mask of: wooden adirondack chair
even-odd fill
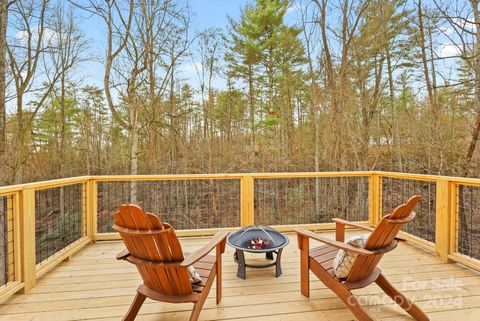
[[[333,219],[336,223],[336,241],[319,236],[312,232],[301,229],[295,229],[298,239],[298,244],[301,254],[301,292],[304,296],[309,297],[309,269],[344,302],[358,320],[363,321],[374,320],[372,316],[362,308],[351,292],[351,290],[365,287],[374,282],[389,296],[416,320],[423,321],[429,320],[425,313],[416,305],[395,289],[383,275],[377,265],[384,254],[396,248],[398,242],[396,236],[403,224],[412,221],[415,216],[413,210],[420,199],[418,195],[410,198],[407,203],[396,208],[391,214],[384,216],[376,228],[371,228],[339,219]],[[358,256],[347,278],[343,280],[337,279],[333,273],[332,263],[339,249],[356,253]],[[344,231],[346,225],[372,232],[365,243],[365,248],[358,248],[344,243]],[[319,241],[326,244],[309,250],[309,239]]]
[[[195,304],[189,321],[197,320],[216,276],[216,303],[220,302],[222,294],[221,263],[221,256],[225,249],[226,239],[228,232],[218,232],[207,245],[195,252],[185,257],[174,230],[169,224],[163,223],[155,214],[145,213],[137,205],[121,205],[115,216],[114,229],[119,232],[125,244],[127,249],[118,254],[117,258],[135,264],[143,280],[143,284],[138,287],[135,298],[123,320],[128,321],[134,320],[140,308],[147,297],[154,300],[173,303],[191,302]],[[191,284],[188,269],[192,265],[202,278],[202,282],[196,286]],[[206,255],[216,248],[216,256]]]

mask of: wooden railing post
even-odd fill
[[[97,234],[97,182],[93,179],[89,179],[86,184],[86,189],[87,209],[86,207],[87,213],[87,236],[91,238],[93,242]]]
[[[11,201],[12,205],[6,208],[12,208],[13,224],[13,235],[8,237],[13,237],[13,247],[14,245],[13,253],[14,271],[15,279],[12,281],[17,281],[21,282],[22,278],[22,268],[21,264],[22,260],[21,255],[21,221],[20,217],[21,207],[21,201],[20,192],[16,192],[16,193],[12,195]],[[11,258],[8,259],[11,260]]]
[[[7,282],[12,282],[18,280],[10,278],[13,276],[17,276],[20,270],[15,269],[17,261],[15,257],[16,252],[14,248],[16,239],[18,243],[18,239],[15,235],[16,229],[15,225],[16,221],[14,214],[16,209],[15,199],[15,194],[12,195],[8,195],[6,199],[7,203],[6,220],[6,229],[4,232],[6,235],[6,243],[7,250],[6,252],[8,265],[7,267]],[[14,261],[14,264],[9,264]],[[5,244],[1,245],[5,246]]]
[[[36,254],[35,231],[35,190],[26,188],[20,194],[20,207],[20,223],[21,229],[20,233],[21,255],[21,279],[24,284],[23,292],[26,293],[36,285]]]
[[[381,220],[382,214],[382,177],[378,174],[374,173],[369,176],[369,220],[370,224],[375,225]]]
[[[450,245],[451,233],[454,233],[451,230],[451,212],[453,208],[451,205],[452,188],[456,186],[447,180],[437,180],[436,185],[436,230],[435,245],[436,253],[443,262],[448,262],[448,256],[450,253]]]
[[[240,218],[240,224],[242,227],[252,225],[254,224],[254,178],[250,175],[244,175],[241,179],[240,185],[241,193],[240,197],[241,201]]]

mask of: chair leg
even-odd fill
[[[329,288],[346,304],[349,309],[359,321],[374,321],[374,318],[366,311],[362,307],[351,291],[341,284]]]
[[[373,317],[369,313],[363,309],[358,301],[347,287],[343,284],[333,279],[331,275],[317,262],[313,262],[310,267],[312,271],[319,279],[323,283],[331,290],[346,304],[349,309],[359,321],[374,321]]]
[[[137,292],[137,293],[127,313],[122,320],[123,321],[133,321],[137,315],[140,309],[146,298],[146,296],[142,294]]]
[[[197,302],[194,303],[194,306],[189,321],[197,321],[199,317],[200,313],[207,298],[213,283],[215,277],[218,277],[217,271],[217,267],[216,264],[213,268],[213,269],[208,278],[203,290],[198,298]]]
[[[220,247],[217,247],[216,260],[216,304],[218,305],[220,302],[222,298],[222,258],[221,254]]]
[[[409,314],[418,321],[429,321],[429,319],[425,313],[414,303],[407,298],[400,292],[381,274],[380,274],[376,281],[375,281],[379,287],[399,305]]]
[[[198,303],[195,303],[193,308],[192,313],[189,319],[189,321],[197,321],[198,319],[203,306],[203,302],[201,305],[200,302],[196,302]]]
[[[309,266],[309,238],[305,237],[298,236],[298,240],[300,249],[300,283],[301,291],[302,295],[308,298],[310,294],[309,273],[310,275]]]
[[[202,292],[202,293],[198,300],[194,305],[191,316],[190,315],[189,321],[197,321],[202,310],[204,304],[208,296],[208,292],[210,291],[205,291],[207,292]]]

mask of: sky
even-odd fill
[[[241,8],[250,1],[240,0],[190,0],[190,3],[192,10],[196,15],[196,21],[199,29],[205,29],[209,27],[218,27],[223,28],[228,24],[227,15],[237,19],[240,16]]]

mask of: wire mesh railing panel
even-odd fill
[[[355,177],[284,178],[269,178],[255,179],[254,195],[255,207],[255,224],[262,225],[279,225],[325,223],[332,223],[331,218],[341,218],[353,221],[369,221],[369,182],[368,177]]]
[[[14,247],[14,231],[13,198],[12,194],[7,196],[0,196],[0,289],[6,286],[11,282],[15,280],[15,271],[14,266],[15,262]]]
[[[410,234],[431,242],[435,242],[436,206],[436,182],[394,178],[386,177],[382,177],[382,215],[390,214],[395,208],[404,203],[413,195],[421,195],[421,199],[415,209],[416,217],[412,222],[405,224],[402,230]]]
[[[112,228],[114,215],[121,204],[132,203],[139,205],[144,211],[153,213],[159,216],[162,221],[171,224],[176,230],[185,229],[198,229],[235,227],[240,226],[240,180],[232,179],[222,179],[216,180],[201,179],[197,180],[163,180],[133,181],[114,181],[98,182],[97,216],[97,228],[99,233],[113,232]],[[132,187],[137,189],[132,195]],[[131,185],[136,183],[136,187]]]
[[[480,259],[480,187],[476,186],[468,186],[460,185],[458,192],[458,213],[456,219],[456,225],[457,229],[456,238],[457,251],[460,253],[476,259]]]
[[[86,220],[83,214],[86,208],[86,192],[84,194],[85,184],[76,184],[39,190],[35,191],[35,225],[36,247],[36,263],[38,264],[47,260],[63,249],[81,239],[86,235]]]

